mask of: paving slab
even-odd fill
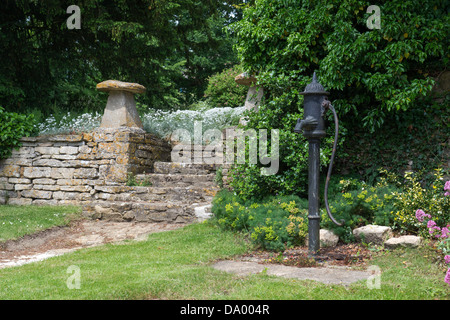
[[[355,282],[368,279],[372,274],[371,272],[355,270],[344,267],[313,267],[303,268],[273,264],[262,264],[255,262],[226,260],[215,263],[211,266],[215,269],[232,273],[242,276],[264,272],[268,275],[277,276],[287,278],[292,278],[300,280],[312,280],[327,284],[348,285]]]

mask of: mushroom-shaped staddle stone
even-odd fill
[[[253,86],[256,84],[257,80],[254,76],[251,76],[246,72],[240,74],[235,77],[235,82],[238,84],[248,86]]]
[[[144,86],[136,83],[130,83],[114,80],[107,80],[96,85],[98,91],[109,92],[109,95],[107,103],[100,127],[107,128],[130,127],[134,127],[143,128],[142,123],[137,111],[134,96],[134,94],[140,93],[144,93],[146,89]]]

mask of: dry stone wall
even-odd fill
[[[170,146],[165,142],[139,128],[124,128],[99,128],[89,133],[22,138],[22,147],[18,150],[14,150],[11,157],[0,161],[0,204],[73,204],[77,205],[90,202],[98,198],[99,194],[103,192],[105,186],[122,186],[126,184],[128,174],[139,174],[152,171],[155,161],[170,161]]]

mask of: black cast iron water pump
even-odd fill
[[[331,175],[337,144],[338,134],[339,130],[337,113],[327,97],[329,94],[317,80],[316,74],[314,71],[312,82],[306,86],[305,90],[301,94],[305,96],[304,101],[304,119],[298,119],[294,132],[303,134],[308,140],[309,145],[308,166],[308,247],[309,253],[313,255],[319,251],[320,247],[320,235],[319,192],[320,158],[320,139],[326,136],[324,118],[324,116],[327,110],[332,110],[335,124],[335,134],[332,153],[329,166],[325,185],[324,200],[327,213],[334,224],[341,226],[345,221],[337,222],[331,213],[328,202],[328,187]]]

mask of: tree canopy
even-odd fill
[[[402,150],[400,166],[406,161],[405,150],[411,158],[411,144],[401,149],[400,145],[408,142],[395,139],[401,133],[411,139],[416,136],[409,135],[433,118],[448,119],[448,105],[435,107],[420,102],[430,94],[437,74],[448,68],[450,56],[448,52],[450,38],[448,34],[450,17],[446,0],[400,0],[378,1],[350,0],[256,0],[254,4],[246,6],[241,20],[229,26],[228,30],[236,39],[236,49],[245,71],[255,74],[258,79],[258,84],[264,87],[265,99],[258,112],[250,113],[247,126],[256,129],[278,129],[280,138],[279,151],[280,161],[278,174],[270,176],[262,176],[258,167],[248,163],[234,167],[232,186],[244,198],[268,194],[301,194],[306,192],[307,178],[307,142],[303,136],[293,132],[297,119],[303,118],[303,91],[316,70],[319,82],[330,92],[329,97],[337,111],[340,121],[340,144],[338,158],[345,156],[345,142],[349,141],[349,149],[354,149],[354,140],[363,142],[365,151],[373,144],[373,159],[365,157],[364,166],[371,166],[387,159],[392,152],[385,157],[380,156],[383,145]],[[321,149],[321,164],[326,165],[330,156],[333,131],[323,141]],[[372,12],[367,10],[370,5],[377,5],[380,10],[380,28],[373,27]],[[368,132],[373,132],[388,124],[384,132],[392,134],[386,141],[386,134],[379,135],[382,140],[375,142],[377,134],[361,137]],[[397,124],[401,119],[413,122]],[[332,121],[330,112],[325,116]],[[439,143],[433,143],[439,149]]]
[[[35,107],[44,111],[53,105],[69,108],[103,108],[104,104],[99,101],[101,95],[95,92],[96,83],[109,79],[141,83],[147,88],[146,94],[138,99],[142,102],[156,108],[169,108],[182,106],[201,95],[206,87],[208,76],[225,68],[226,63],[236,62],[231,45],[223,30],[224,26],[238,19],[239,13],[232,5],[234,1],[166,0],[83,0],[76,3],[80,10],[81,24],[80,29],[68,29],[66,20],[72,15],[65,10],[74,2],[62,0],[19,0],[15,1],[5,0],[0,5],[0,105],[7,109],[22,112]]]
[[[292,0],[257,0],[254,6],[247,6],[242,19],[231,26],[229,31],[237,37],[236,48],[245,68],[258,74],[260,83],[272,91],[272,100],[283,97],[296,103],[303,100],[298,95],[310,80],[313,72],[317,71],[319,80],[330,92],[335,105],[341,115],[352,113],[371,130],[381,125],[387,113],[398,110],[406,110],[416,102],[417,98],[426,96],[431,90],[434,83],[433,76],[448,67],[450,57],[448,50],[450,44],[448,2],[444,0],[421,1],[417,0],[372,1],[356,0],[335,1],[325,0],[312,1]],[[366,11],[370,5],[377,5],[380,10],[381,28],[368,28],[368,22],[374,14]]]

